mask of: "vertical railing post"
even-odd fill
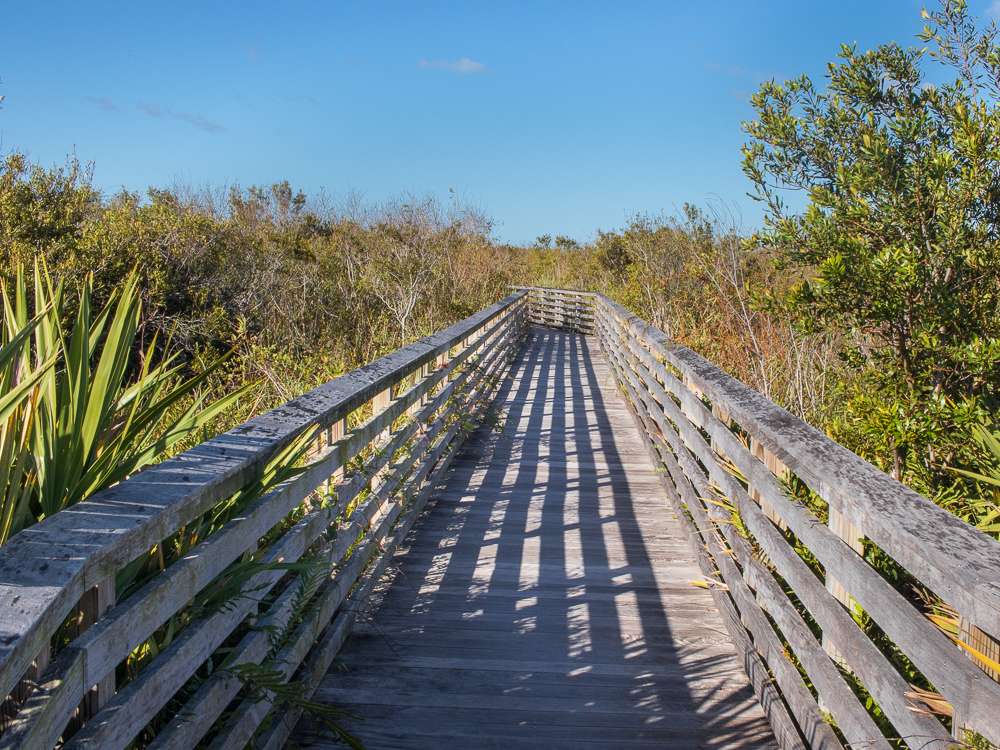
[[[392,384],[384,390],[378,393],[372,400],[373,416],[380,414],[388,407],[392,400]],[[381,450],[387,441],[392,429],[391,423],[385,427],[383,431],[376,436],[372,443],[376,448],[376,450]],[[378,470],[371,478],[371,486],[374,488],[385,474],[389,471],[390,467],[388,462]]]
[[[390,404],[392,400],[392,386],[378,393],[372,400],[373,410],[373,416],[377,415],[384,411]],[[375,439],[376,444],[383,443],[391,431],[391,425],[387,425],[384,430],[377,435]]]
[[[974,625],[971,620],[960,613],[958,627],[958,637],[961,641],[995,662],[1000,662],[1000,641]],[[965,707],[954,706],[955,711],[952,722],[952,731],[954,739],[960,743],[965,743],[966,722]],[[965,655],[971,659],[994,681],[1000,681],[1000,672],[989,667],[966,651]]]
[[[116,602],[116,591],[115,576],[110,576],[97,584],[85,593],[79,602],[79,615],[77,634],[81,633],[97,622]],[[116,677],[115,670],[111,669],[110,673],[97,683],[84,698],[79,708],[79,718],[83,721],[95,715],[110,699],[114,695],[116,687]]]
[[[438,355],[436,359],[435,366],[439,370],[447,366],[450,359],[450,349]],[[447,381],[447,379],[442,381],[442,388]]]
[[[700,400],[704,394],[693,381],[687,373],[682,373],[682,382],[685,387],[693,393],[696,398]],[[683,414],[689,418],[693,417],[691,411],[686,404],[682,401],[680,408]]]
[[[722,422],[725,426],[730,427],[731,425],[731,419],[729,411],[720,405],[713,402],[712,407],[712,414]],[[710,442],[710,444],[713,450],[719,451],[719,442],[713,437]]]
[[[862,530],[839,511],[831,505],[828,508],[828,528],[858,554],[863,554],[863,543],[864,535]],[[825,587],[848,611],[852,611],[856,604],[848,591],[837,578],[827,571],[825,578]],[[839,653],[824,632],[822,641],[824,650],[836,661],[845,663],[845,656]]]
[[[789,475],[788,469],[774,453],[766,448],[757,438],[750,436],[750,452],[758,459],[780,480],[786,480]],[[749,486],[749,495],[761,508],[765,515],[782,530],[786,529],[787,525],[770,502],[764,499],[760,491],[751,484]]]
[[[407,414],[412,417],[418,413],[427,402],[429,394],[425,391],[407,410]],[[432,370],[432,364],[428,362],[421,365],[416,372],[414,385],[416,386],[428,377]]]
[[[327,440],[328,446],[331,446],[344,438],[346,434],[346,428],[347,418],[345,417],[333,423],[327,429]],[[331,495],[334,490],[335,485],[341,481],[345,473],[344,460],[343,451],[339,458],[340,466],[334,471],[327,483],[327,493]]]

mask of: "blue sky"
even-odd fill
[[[408,194],[449,199],[450,191],[493,217],[498,239],[526,243],[541,233],[565,234],[583,241],[622,224],[632,212],[676,212],[684,202],[727,206],[747,228],[758,225],[759,214],[740,169],[741,121],[752,115],[747,100],[759,81],[808,73],[819,78],[843,41],[869,47],[890,39],[910,43],[921,25],[918,0],[719,2],[399,2],[271,2],[138,3],[20,2],[6,7],[0,39],[0,151],[18,149],[44,164],[60,163],[70,152],[95,165],[95,182],[106,192],[185,183],[196,187],[265,184],[285,179],[312,195],[322,190],[335,201],[351,194],[373,203]],[[991,0],[971,1],[975,12],[989,14]]]

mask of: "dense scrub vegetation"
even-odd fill
[[[0,164],[0,274],[8,279],[41,257],[54,280],[67,286],[65,315],[74,315],[78,289],[88,283],[93,308],[105,306],[134,270],[142,303],[135,334],[133,369],[150,348],[181,357],[188,375],[204,372],[222,354],[233,354],[198,386],[199,397],[218,397],[250,382],[257,385],[199,434],[224,427],[481,308],[506,294],[513,283],[601,290],[880,466],[991,533],[1000,530],[996,497],[987,481],[998,469],[990,448],[1000,394],[1000,55],[994,28],[978,32],[961,2],[949,1],[928,18],[923,48],[885,45],[867,53],[844,47],[823,88],[806,78],[764,84],[752,100],[758,117],[746,125],[745,170],[765,207],[765,226],[751,237],[720,214],[687,207],[681,217],[635,216],[620,230],[601,232],[591,245],[543,235],[532,247],[512,247],[492,240],[490,221],[474,210],[413,199],[375,207],[320,205],[286,183],[216,193],[173,188],[104,196],[93,186],[89,169],[75,160],[48,169],[13,151]],[[790,188],[806,196],[791,209],[781,196]]]
[[[938,11],[927,13],[921,48],[888,44],[866,53],[845,46],[821,87],[807,77],[763,84],[752,100],[756,118],[745,124],[744,170],[764,208],[763,227],[749,234],[722,212],[686,206],[680,216],[637,215],[588,244],[545,234],[525,248],[497,242],[488,217],[463,206],[413,198],[379,206],[325,205],[285,183],[213,192],[174,187],[105,196],[94,186],[90,169],[73,158],[55,168],[36,164],[15,150],[0,159],[0,545],[21,529],[98,491],[150,463],[505,297],[513,284],[600,290],[885,470],[989,534],[1000,538],[1000,50],[997,28],[978,29],[961,0],[945,0]],[[307,435],[276,459],[264,476],[118,573],[118,592],[131,592],[221,527],[240,507],[278,483],[306,453]],[[129,679],[207,605],[200,603],[181,612],[128,658]],[[896,564],[867,550],[867,559],[908,595],[928,597],[927,610],[944,612]],[[260,570],[245,559],[220,586]],[[908,662],[900,667],[914,685],[932,688]],[[957,631],[957,618],[938,613],[936,622]]]

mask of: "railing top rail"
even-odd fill
[[[591,291],[585,290],[570,289],[546,287],[530,286],[515,286],[510,287],[516,291],[537,291],[561,293],[587,297],[594,297],[601,296],[596,293]]]
[[[85,592],[249,482],[274,454],[308,429],[332,425],[427,362],[444,353],[501,314],[525,294],[519,291],[491,306],[439,332],[415,342],[348,373],[177,456],[143,470],[127,480],[20,532],[0,549],[0,693],[7,696]]]
[[[637,338],[685,375],[715,404],[723,408],[825,500],[863,529],[864,534],[918,579],[981,628],[994,635],[1000,634],[1000,543],[922,496],[725,372],[690,349],[671,341],[667,335],[600,293],[596,296]]]

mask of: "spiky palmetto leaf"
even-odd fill
[[[241,390],[205,407],[202,397],[194,397],[190,406],[177,414],[174,408],[183,400],[191,398],[219,362],[198,376],[177,383],[177,369],[172,357],[156,360],[155,341],[142,353],[143,365],[133,383],[125,383],[141,316],[137,277],[133,273],[112,296],[104,310],[91,320],[91,289],[89,279],[82,290],[77,316],[68,336],[53,311],[47,341],[57,340],[63,354],[63,368],[49,376],[35,435],[34,448],[38,463],[39,501],[43,515],[49,515],[133,473],[210,420],[242,394]],[[54,311],[60,307],[62,292],[36,272],[36,305],[40,295],[52,295]]]
[[[978,529],[995,537],[1000,536],[1000,432],[995,432],[985,425],[977,425],[972,428],[972,440],[980,449],[979,460],[974,470],[952,468],[953,472],[975,482],[979,490],[979,497],[958,496],[951,510]]]
[[[27,314],[20,316],[15,313],[16,297],[12,300],[5,285],[0,281],[0,297],[4,313],[3,324],[0,328],[0,544],[9,537],[13,529],[30,518],[31,480],[30,440],[42,379],[55,364],[56,357],[52,356],[37,364],[33,363],[28,355],[32,335],[46,314],[46,310],[20,325],[14,325],[15,318],[25,319]]]
[[[3,507],[0,544],[23,528],[128,477],[203,427],[254,386],[249,385],[209,404],[200,388],[225,358],[220,358],[199,375],[183,380],[175,357],[158,355],[157,340],[139,352],[141,364],[135,373],[136,340],[142,314],[137,274],[130,274],[96,315],[92,309],[92,280],[85,279],[71,320],[62,284],[54,285],[42,264],[36,264],[30,285],[22,269],[17,272],[11,289],[3,288],[3,323],[0,327],[0,421],[4,430],[0,443],[0,501]]]
[[[995,434],[983,426],[975,426],[973,430],[973,438],[984,450],[991,455],[998,466],[1000,466],[1000,433]],[[959,474],[996,487],[1000,487],[1000,469],[995,468],[986,473],[957,469],[953,470]]]

